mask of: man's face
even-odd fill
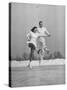
[[[39,24],[40,27],[43,27],[43,23],[41,21]]]

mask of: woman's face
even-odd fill
[[[37,32],[37,28],[35,28],[34,31],[35,34]]]

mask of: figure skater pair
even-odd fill
[[[43,22],[41,21],[39,21],[39,27],[35,26],[31,29],[27,35],[27,44],[30,49],[30,62],[28,66],[30,66],[31,61],[34,59],[34,51],[36,51],[40,58],[39,64],[40,63],[41,63],[43,59],[45,52],[49,53],[49,49],[47,49],[47,47],[45,37],[50,37],[51,36],[49,32],[47,31],[46,27],[43,27]]]

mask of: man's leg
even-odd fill
[[[40,44],[40,48],[37,52],[39,55],[40,59],[39,63],[41,63],[43,60],[44,54],[43,43],[42,41]]]
[[[43,42],[43,49],[46,53],[47,52],[48,55],[49,53],[49,48],[48,50],[47,46],[45,42]]]
[[[39,62],[40,64],[43,60],[43,52],[41,48],[39,51],[40,62],[39,60]]]
[[[49,54],[49,50],[46,46],[44,49],[45,53],[46,51],[48,55]]]

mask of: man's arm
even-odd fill
[[[38,32],[38,37],[48,36],[46,34],[39,31],[39,28],[37,32]]]
[[[45,29],[45,33],[49,38],[51,36],[49,32],[48,32],[46,28]]]
[[[46,36],[44,37],[48,36],[47,35],[43,33],[44,34],[40,33],[39,36],[40,37]]]

